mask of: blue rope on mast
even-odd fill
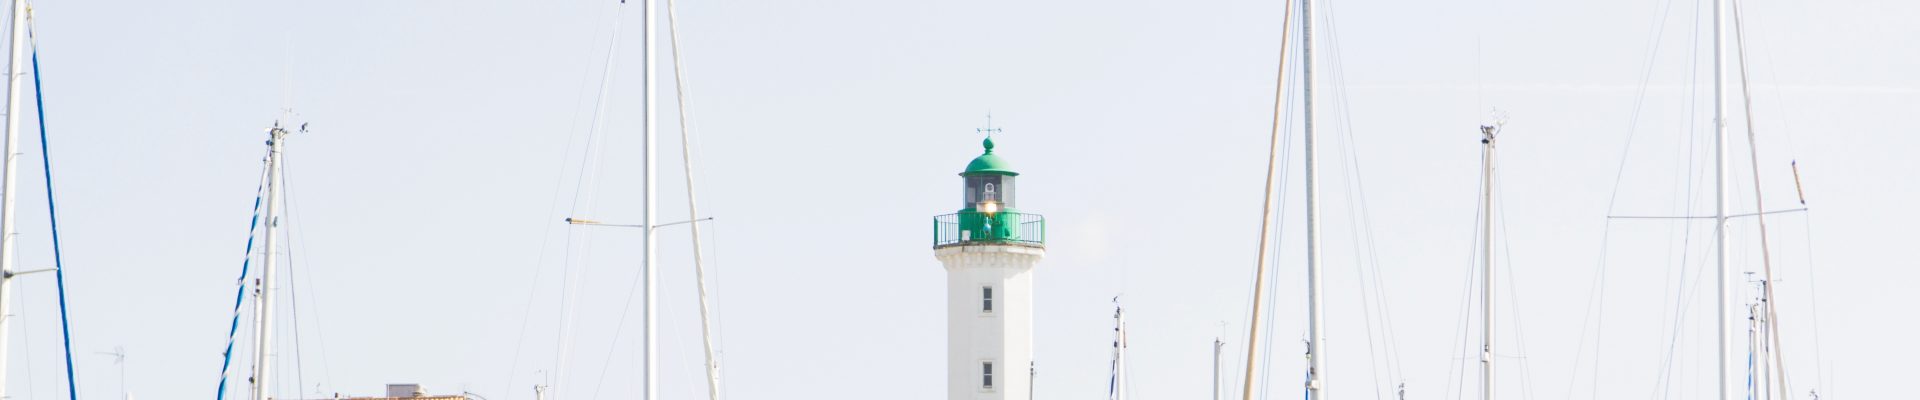
[[[233,348],[247,285],[246,284],[251,258],[251,251],[255,237],[254,233],[259,225],[264,183],[263,181],[256,190],[256,197],[248,232],[248,239],[246,243],[246,254],[237,283],[236,296],[225,350],[223,352],[223,360],[216,400],[223,400],[227,385],[232,358]]]
[[[71,346],[71,336],[59,236],[53,189],[53,181],[50,164],[50,155],[47,139],[43,95],[36,43],[31,56],[35,88],[35,97],[43,161],[43,171],[46,184],[49,213],[58,295],[63,337],[63,347],[70,400],[77,399],[77,390],[74,378],[74,370]]]
[[[1747,384],[1746,389],[1748,390],[1747,397],[1748,400],[1756,400],[1757,394],[1755,388],[1755,377],[1753,373],[1753,369],[1755,362],[1755,354],[1750,349],[1748,356],[1748,365]]]

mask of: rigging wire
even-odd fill
[[[1702,252],[1695,254],[1691,250],[1691,245],[1694,220],[1689,218],[1684,225],[1685,234],[1681,235],[1681,252],[1677,260],[1680,275],[1679,284],[1675,286],[1674,308],[1669,327],[1671,330],[1666,351],[1667,356],[1656,380],[1656,395],[1671,396],[1674,369],[1671,369],[1676,357],[1684,357],[1683,353],[1677,352],[1677,344],[1687,332],[1683,325],[1687,311],[1691,309],[1691,302],[1698,297],[1699,285],[1704,281],[1705,271],[1699,271],[1694,274],[1693,286],[1688,286],[1686,279],[1685,270],[1690,264],[1688,257],[1698,257],[1696,268],[1704,270],[1712,253]],[[1694,163],[1693,154],[1697,153],[1691,146],[1685,154],[1690,169],[1697,171],[1694,175],[1687,175],[1687,180],[1683,186],[1686,200],[1681,203],[1690,205],[1698,197],[1693,184],[1696,175],[1705,175],[1705,163]],[[1687,206],[1675,205],[1682,213],[1691,209]],[[1689,144],[1698,143],[1701,135],[1691,134],[1695,141]],[[1695,365],[1697,374],[1702,365]]]
[[[1816,383],[1822,383],[1820,380],[1825,372],[1823,361],[1820,351],[1819,309],[1817,299],[1817,285],[1814,279],[1818,274],[1814,273],[1817,265],[1814,258],[1812,241],[1811,214],[1802,217],[1805,242],[1809,299],[1811,311],[1809,319],[1813,321],[1814,348],[1816,367]],[[1830,389],[1834,386],[1830,379],[1822,384],[1816,385]]]
[[[555,167],[556,173],[561,178],[555,179],[547,213],[540,220],[543,229],[540,237],[540,245],[534,262],[535,266],[529,289],[517,338],[507,379],[503,380],[507,386],[501,390],[506,393],[511,393],[522,352],[525,346],[525,338],[533,313],[533,306],[544,269],[538,266],[543,265],[551,240],[550,235],[555,225],[549,219],[557,214],[563,189],[569,157],[565,156],[571,153],[578,134],[569,134],[560,160]],[[585,104],[584,96],[576,96],[578,99],[571,118],[571,124],[567,132],[572,133],[579,131],[580,110]],[[586,92],[593,68],[589,67],[582,70],[580,81],[580,92]],[[619,9],[612,18],[616,25],[619,20]],[[607,53],[611,59],[613,46],[610,44]],[[543,378],[541,383],[546,384],[552,383]],[[606,79],[603,74],[602,85],[606,85]],[[562,279],[563,291],[566,282]],[[617,30],[613,37],[617,39]],[[591,61],[591,52],[587,57]]]
[[[1291,126],[1283,125],[1279,167],[1279,181],[1277,187],[1278,210],[1285,210],[1290,198],[1287,197],[1292,145],[1292,133]],[[1284,242],[1286,214],[1282,212],[1273,215],[1278,220],[1274,222],[1274,236],[1267,241],[1272,250],[1272,256],[1267,261],[1266,266],[1277,268],[1279,263],[1278,257],[1280,244]],[[1270,365],[1273,339],[1270,335],[1260,339],[1261,354],[1259,356],[1259,365],[1263,370]],[[1273,274],[1266,277],[1264,282],[1255,282],[1255,285],[1263,285],[1267,287],[1277,287],[1279,280],[1279,274]],[[1289,108],[1283,114],[1283,123],[1290,123],[1292,119],[1292,99],[1288,98],[1282,103]],[[1277,301],[1276,297],[1268,297],[1264,305],[1269,313],[1276,309]],[[1271,333],[1275,328],[1274,318],[1266,318],[1262,329]],[[1260,374],[1261,387],[1267,387],[1271,379],[1271,374]],[[1269,393],[1264,390],[1259,393],[1260,399],[1268,399]],[[1291,81],[1295,76],[1290,74],[1286,77]]]
[[[1664,275],[1662,293],[1664,297],[1660,309],[1661,332],[1673,335],[1667,340],[1677,340],[1681,333],[1681,304],[1688,294],[1687,285],[1691,239],[1695,233],[1693,223],[1670,225],[1663,258],[1670,275]],[[1700,139],[1697,123],[1689,123],[1680,146],[1673,146],[1673,156],[1682,167],[1672,180],[1672,193],[1679,193],[1667,211],[1672,214],[1687,215],[1693,211],[1697,196],[1694,189],[1698,176],[1706,172],[1694,156],[1699,150]],[[1688,78],[1687,116],[1698,116],[1698,50],[1689,53]],[[1665,356],[1655,378],[1655,395],[1670,395],[1665,385],[1669,385],[1674,354],[1672,343],[1662,352]],[[1697,46],[1699,24],[1695,23],[1687,43]],[[1697,22],[1700,17],[1698,1],[1693,19]],[[1666,304],[1673,304],[1673,308],[1666,308]]]
[[[1392,382],[1401,381],[1400,365],[1385,288],[1381,283],[1378,250],[1374,237],[1364,182],[1364,175],[1360,167],[1357,143],[1353,137],[1353,124],[1349,92],[1347,88],[1343,55],[1332,2],[1328,2],[1322,15],[1327,28],[1331,66],[1330,79],[1334,85],[1334,102],[1339,135],[1335,135],[1336,139],[1345,140],[1342,145],[1346,151],[1342,153],[1342,176],[1346,178],[1349,226],[1357,226],[1361,229],[1349,229],[1355,248],[1356,275],[1360,277],[1362,302],[1367,320],[1370,360],[1374,351],[1374,325],[1376,320],[1383,330],[1379,333],[1381,346],[1386,354],[1382,359],[1387,365],[1387,385],[1383,386],[1376,371],[1376,398],[1382,397],[1381,390],[1390,390]],[[1368,296],[1367,283],[1373,284],[1372,296]],[[1370,266],[1372,279],[1366,278]]]
[[[1517,353],[1513,356],[1520,361],[1522,397],[1526,399],[1535,398],[1534,379],[1531,373],[1530,357],[1527,356],[1525,331],[1520,306],[1524,303],[1518,295],[1519,280],[1515,271],[1511,243],[1511,235],[1501,235],[1502,249],[1507,260],[1505,264],[1507,281],[1508,296],[1513,312],[1509,313],[1515,328]],[[1505,202],[1494,203],[1502,231],[1513,232],[1506,225],[1512,219],[1507,217]],[[1504,191],[1506,186],[1496,186],[1495,189],[1501,198],[1508,198]],[[1495,169],[1494,174],[1504,174],[1505,169]],[[1497,180],[1504,182],[1509,181],[1502,175]]]
[[[20,320],[23,341],[22,345],[26,360],[32,360],[31,330],[28,324],[25,311],[13,311],[14,314],[6,317]],[[24,368],[27,376],[27,396],[29,400],[33,399],[35,393],[32,363],[27,361]],[[24,291],[24,287],[14,290],[13,296],[19,301],[22,309],[31,309],[26,300],[31,298],[20,293]]]
[[[1607,286],[1607,258],[1613,235],[1613,221],[1601,224],[1601,245],[1599,249],[1599,259],[1594,267],[1594,287],[1590,287],[1586,313],[1580,322],[1582,329],[1574,357],[1574,369],[1567,385],[1567,398],[1572,398],[1572,390],[1577,387],[1578,371],[1588,336],[1588,321],[1594,321],[1594,361],[1588,371],[1592,371],[1590,398],[1599,397],[1599,374],[1601,362],[1601,343],[1605,337],[1605,304],[1604,300]],[[1607,212],[1614,213],[1619,203],[1620,189],[1626,175],[1626,161],[1632,149],[1644,107],[1653,74],[1653,69],[1659,60],[1659,51],[1667,30],[1667,22],[1672,12],[1672,0],[1667,1],[1653,22],[1652,33],[1647,40],[1647,52],[1640,82],[1626,127],[1626,139],[1620,151],[1620,161],[1615,173],[1611,195],[1607,201]],[[1693,32],[1697,36],[1697,4],[1695,4],[1695,28]]]
[[[679,364],[680,368],[673,368],[669,369],[678,381],[691,380],[692,376],[689,372],[695,369],[693,360],[689,359],[686,354],[681,353],[674,360]],[[665,328],[670,331],[678,326],[673,325],[674,321],[683,321],[679,308],[665,307],[663,311],[664,315],[663,321],[669,325]],[[667,342],[665,347],[672,348],[687,348],[684,337],[677,335],[662,335]]]
[[[1132,370],[1133,363],[1126,361],[1129,348],[1124,317],[1122,317],[1119,324],[1120,330],[1119,338],[1121,367],[1121,372],[1124,378],[1122,381],[1125,387],[1125,395],[1122,399],[1133,399],[1136,392]]]
[[[325,330],[316,326],[316,333],[321,361],[323,384],[317,384],[315,390],[332,389],[333,384],[330,363],[324,334]],[[288,229],[289,287],[297,284],[292,275],[293,250],[297,247],[304,253],[309,247],[305,240],[307,236],[304,233],[297,237],[293,236],[293,230]],[[282,182],[282,186],[286,192],[289,224],[293,225],[295,220],[305,221],[304,217],[300,216],[301,209],[298,205],[298,197],[294,192],[293,187]],[[303,275],[307,290],[309,299],[317,299],[322,297],[313,282],[311,275]],[[313,315],[316,325],[323,327],[325,326],[318,304],[309,304],[309,313]],[[291,177],[293,174],[283,154],[281,169],[282,177]],[[294,342],[298,343],[297,329]],[[284,181],[292,181],[296,179],[288,178]],[[298,320],[296,309],[294,318]]]
[[[44,179],[46,184],[48,205],[48,213],[55,264],[56,280],[61,321],[69,400],[77,399],[77,385],[74,378],[74,370],[72,358],[70,326],[64,281],[64,271],[61,254],[57,218],[55,206],[49,145],[47,139],[42,83],[37,53],[37,40],[30,25],[27,30],[32,49],[31,61],[33,69],[36,109],[41,142]]]
[[[1778,315],[1772,304],[1778,304],[1773,287],[1774,278],[1765,219],[1765,209],[1762,193],[1756,128],[1753,123],[1752,96],[1748,75],[1747,52],[1742,14],[1743,10],[1737,0],[1733,4],[1735,43],[1739,55],[1737,59],[1746,124],[1757,214],[1755,215],[1764,274],[1767,284],[1762,286],[1765,301],[1769,304],[1766,309],[1767,332],[1771,340],[1768,353],[1773,356],[1772,364],[1779,366],[1773,370],[1779,377],[1777,384],[1782,396],[1791,393],[1785,367],[1778,330],[1770,328],[1778,323]]]
[[[1688,286],[1686,272],[1690,255],[1700,257],[1698,269],[1705,270],[1709,253],[1703,252],[1693,254],[1691,246],[1696,225],[1691,218],[1674,229],[1680,231],[1680,250],[1677,260],[1678,268],[1673,269],[1679,276],[1677,285],[1671,285],[1674,295],[1669,337],[1665,360],[1656,379],[1656,395],[1671,396],[1675,359],[1686,355],[1677,352],[1679,339],[1688,332],[1682,325],[1686,321],[1684,317],[1695,298],[1706,273],[1702,271],[1696,272],[1692,288]],[[1687,147],[1677,155],[1685,160],[1689,174],[1676,176],[1677,192],[1684,193],[1684,198],[1673,207],[1676,214],[1689,215],[1698,201],[1705,199],[1697,189],[1695,182],[1704,181],[1709,173],[1706,163],[1697,162],[1698,146],[1707,139],[1700,133],[1698,119],[1690,118],[1687,135]],[[1689,40],[1689,79],[1688,116],[1699,115],[1699,46],[1702,12],[1700,3],[1696,1]],[[1703,366],[1695,363],[1696,375]],[[1672,254],[1672,243],[1670,239],[1668,252]]]
[[[1671,317],[1663,307],[1663,330],[1670,330],[1666,355],[1657,375],[1654,395],[1670,397],[1674,359],[1685,355],[1676,351],[1677,345],[1683,335],[1687,332],[1682,324],[1686,321],[1684,317],[1696,294],[1705,272],[1696,272],[1692,287],[1688,286],[1687,279],[1688,257],[1701,257],[1698,268],[1705,269],[1707,253],[1693,254],[1691,246],[1695,224],[1689,219],[1675,230],[1679,231],[1680,251],[1676,258],[1673,254],[1673,240],[1669,240],[1668,257],[1673,258],[1678,267],[1673,269],[1678,275],[1678,284],[1669,283],[1668,288],[1673,291],[1673,306]],[[1679,214],[1688,214],[1699,197],[1695,187],[1696,180],[1702,180],[1701,176],[1706,174],[1705,164],[1696,162],[1697,146],[1702,139],[1697,129],[1698,124],[1690,124],[1686,142],[1688,146],[1676,155],[1685,160],[1689,173],[1674,177],[1678,192],[1683,193],[1681,200],[1674,205],[1674,213]],[[1688,102],[1696,107],[1689,110],[1689,115],[1697,113],[1698,98],[1696,89]],[[1697,51],[1690,58],[1696,61],[1689,70],[1697,81]],[[1696,3],[1695,39],[1697,37],[1699,11]],[[1690,81],[1689,88],[1698,88],[1696,82]]]
[[[262,171],[260,175],[249,226],[244,258],[239,276],[236,280],[236,292],[233,311],[222,362],[219,382],[216,393],[216,400],[224,399],[229,369],[231,365],[233,348],[240,320],[247,287],[246,283],[252,258],[255,233],[260,221],[260,211],[264,198],[264,190],[267,179],[267,162],[264,155],[262,161]]]
[[[297,265],[293,242],[294,235],[291,227],[294,226],[292,200],[288,199],[288,227],[285,231],[289,245],[286,250],[287,258],[287,271],[288,303],[291,313],[291,324],[293,352],[294,375],[296,386],[296,397],[305,390],[303,365],[304,363],[299,324],[299,309],[298,280],[295,275],[297,269]],[[282,157],[281,183],[289,198],[292,196],[292,188],[287,182],[285,170],[285,156]]]
[[[265,348],[268,353],[264,360],[272,365],[271,372],[270,387],[266,390],[267,399],[273,399],[279,393],[284,393],[287,360],[278,348]],[[286,318],[272,318],[266,322],[274,325],[271,332],[286,332],[291,321]],[[266,219],[269,228],[279,226],[282,219],[270,212]],[[262,279],[258,286],[263,289],[280,287],[272,285],[279,283],[277,279]],[[283,182],[270,183],[269,191],[280,191],[284,194],[284,189],[276,189],[272,186],[283,185]],[[280,200],[269,200],[269,210],[275,207],[274,201],[284,202],[284,196],[276,196]],[[274,346],[286,347],[286,341],[272,342]],[[280,238],[275,235],[267,234],[269,242]],[[285,307],[280,304],[269,302],[270,306]],[[283,291],[275,291],[275,294],[284,296]],[[273,252],[273,247],[268,247],[265,252]],[[276,140],[285,140],[282,138]],[[268,296],[259,296],[263,298]]]
[[[1602,223],[1600,254],[1595,266],[1587,304],[1581,325],[1581,334],[1577,342],[1572,372],[1569,377],[1566,398],[1571,399],[1577,384],[1580,366],[1587,342],[1589,321],[1593,322],[1593,356],[1591,372],[1589,399],[1598,399],[1601,353],[1600,349],[1604,339],[1605,303],[1607,261],[1611,242],[1612,220]],[[1607,207],[1608,213],[1614,212],[1618,203],[1620,191],[1634,140],[1638,132],[1639,121],[1646,101],[1647,93],[1658,57],[1667,21],[1671,14],[1673,0],[1667,0],[1650,28],[1653,32],[1649,35],[1644,65],[1626,131],[1627,136],[1623,144]]]
[[[610,337],[613,342],[609,347],[616,347],[623,330],[636,294],[640,292],[639,287],[645,275],[642,271],[635,271],[634,277],[625,291],[627,294],[614,329]],[[605,382],[605,378],[616,353],[612,351],[608,351],[601,368],[600,374],[596,381],[596,385],[590,398],[597,399]],[[669,312],[673,311],[669,308]]]
[[[597,169],[605,149],[594,145],[606,121],[602,117],[613,82],[616,58],[614,54],[618,46],[625,7],[616,5],[612,31],[609,40],[599,88],[590,117],[579,170],[580,178],[575,180],[574,196],[569,211],[569,215],[578,215],[583,203],[589,214],[594,208],[594,198],[598,188],[594,183],[598,178]],[[573,262],[578,258],[583,262],[591,246],[592,230],[578,231],[569,229],[566,241],[567,253],[562,268],[561,320],[555,346],[558,350],[555,354],[553,380],[561,383],[567,358],[571,356],[573,341],[568,338],[578,305],[572,303],[576,295],[569,287],[574,286],[584,289],[585,282],[572,283],[575,279],[585,279],[572,271]]]
[[[1785,148],[1790,160],[1798,158],[1794,151],[1797,147],[1795,143],[1790,118],[1781,118],[1777,121],[1781,126],[1781,136],[1788,142]],[[1778,88],[1779,82],[1777,63],[1775,63],[1771,53],[1758,53],[1757,56],[1762,56],[1769,68],[1767,70],[1774,85]],[[1780,95],[1780,90],[1772,91],[1774,102],[1784,110],[1797,110],[1799,109],[1784,107],[1785,102]],[[1761,30],[1756,41],[1764,48],[1767,37],[1765,30]],[[1757,14],[1754,18],[1762,20],[1760,25],[1764,24],[1765,14]]]
[[[1467,324],[1471,307],[1475,303],[1472,294],[1478,286],[1478,280],[1474,279],[1478,274],[1476,267],[1479,259],[1479,252],[1472,250],[1470,246],[1466,271],[1463,278],[1460,306],[1456,320],[1455,337],[1453,341],[1461,343],[1451,358],[1456,362],[1449,365],[1447,384],[1442,393],[1452,392],[1453,398],[1460,399],[1464,398],[1464,393],[1468,356],[1472,347],[1468,333],[1469,328]],[[1481,237],[1482,227],[1479,222],[1483,216],[1483,203],[1477,203],[1472,226],[1472,237]],[[1487,183],[1482,174],[1475,174],[1478,181],[1477,187],[1484,187]],[[1481,158],[1485,158],[1486,149],[1483,145],[1480,149],[1482,153]]]
[[[713,255],[713,267],[714,273],[713,282],[715,297],[722,293],[721,279],[722,273],[720,258],[722,252],[719,239],[722,235],[719,234],[719,223],[717,219],[708,222],[713,228],[708,234],[714,244]],[[715,342],[725,344],[722,319],[715,319],[714,325]],[[716,363],[724,364],[725,349],[721,347],[716,355]],[[722,388],[724,392],[727,381],[724,368],[720,373]],[[714,314],[721,314],[719,304],[721,303],[716,303]]]

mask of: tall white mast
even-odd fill
[[[1725,236],[1728,224],[1727,128],[1725,93],[1727,76],[1724,72],[1726,60],[1724,15],[1726,11],[1726,0],[1714,0],[1714,46],[1714,86],[1713,95],[1715,151],[1715,244],[1717,279],[1717,351],[1719,400],[1734,400],[1736,390],[1732,373],[1735,369],[1731,337],[1733,329],[1731,273],[1727,258],[1728,247]]]
[[[643,72],[644,88],[645,184],[645,250],[643,272],[645,276],[645,355],[644,400],[658,399],[658,338],[657,275],[656,254],[657,242],[656,231],[658,226],[656,196],[657,183],[656,114],[657,103],[656,66],[656,0],[643,0],[644,31],[643,35],[644,61]]]
[[[264,245],[262,269],[256,284],[255,333],[255,362],[252,383],[252,400],[269,400],[269,384],[272,347],[274,272],[277,259],[277,235],[279,196],[281,190],[282,144],[288,132],[277,124],[269,130],[268,179],[266,197],[266,222],[263,233]]]
[[[1306,385],[1311,400],[1323,400],[1325,383],[1323,378],[1326,371],[1325,348],[1324,304],[1322,293],[1322,276],[1320,254],[1320,227],[1317,160],[1314,95],[1314,46],[1313,29],[1316,23],[1312,0],[1302,0],[1302,63],[1305,179],[1306,241],[1308,277],[1309,333],[1309,359],[1310,363]]]
[[[1483,326],[1482,330],[1481,375],[1481,398],[1487,400],[1493,399],[1494,383],[1494,300],[1495,270],[1493,262],[1494,196],[1494,154],[1496,147],[1494,142],[1498,127],[1494,125],[1481,126],[1483,137],[1483,195],[1484,199],[1482,241],[1483,280],[1481,297]]]
[[[25,70],[21,61],[25,59],[28,8],[25,0],[12,0],[12,13],[7,102],[5,135],[4,178],[0,178],[0,186],[4,186],[0,195],[0,396],[6,396],[7,335],[12,293],[11,282],[15,269],[15,225],[16,183],[18,147],[22,86]]]

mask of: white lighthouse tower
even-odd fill
[[[935,217],[935,256],[948,271],[948,400],[1030,400],[1033,360],[1033,269],[1045,252],[1045,223],[1041,215],[1021,212],[1016,208],[1015,176],[1005,160],[993,153],[994,144],[990,137],[983,141],[984,153],[971,161],[960,175],[964,180],[963,207],[956,213]]]

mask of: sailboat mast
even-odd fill
[[[1755,339],[1759,332],[1758,311],[1758,304],[1750,304],[1748,307],[1749,314],[1748,323],[1748,332],[1747,336],[1749,340],[1748,357],[1748,361],[1746,371],[1750,377],[1756,377],[1760,376],[1758,366],[1753,360],[1759,351],[1758,347],[1759,342]],[[1744,389],[1748,390],[1751,393],[1757,393],[1756,388],[1765,386],[1755,379],[1749,379]]]
[[[1221,351],[1225,343],[1221,339],[1217,338],[1213,341],[1212,350],[1213,355],[1212,370],[1212,395],[1209,400],[1220,400],[1220,361]]]
[[[1757,349],[1750,357],[1749,364],[1756,364],[1758,368],[1758,374],[1749,376],[1755,377],[1755,397],[1762,400],[1773,400],[1774,394],[1771,390],[1774,369],[1772,364],[1767,361],[1773,351],[1772,347],[1764,340],[1773,329],[1772,322],[1767,316],[1771,314],[1771,300],[1763,295],[1753,308],[1754,312],[1750,312],[1750,319],[1754,319],[1757,330],[1753,330],[1749,335],[1750,347]],[[1764,293],[1769,282],[1762,280],[1760,289]]]
[[[1285,84],[1287,76],[1285,70],[1288,58],[1293,19],[1293,2],[1288,1],[1282,21],[1280,48],[1276,70],[1274,110],[1270,134],[1269,152],[1263,196],[1261,221],[1252,300],[1247,339],[1243,389],[1243,400],[1253,400],[1256,389],[1254,378],[1258,375],[1257,369],[1260,337],[1260,329],[1265,299],[1266,273],[1269,252],[1274,243],[1268,238],[1275,232],[1273,217],[1275,205],[1275,179],[1281,145],[1281,131],[1286,100]]]
[[[1495,323],[1494,300],[1495,270],[1493,260],[1494,200],[1494,170],[1496,125],[1481,126],[1483,137],[1483,194],[1484,200],[1482,213],[1483,221],[1481,257],[1483,266],[1481,292],[1482,316],[1481,389],[1481,398],[1485,400],[1493,400],[1494,380],[1494,329]]]
[[[1126,370],[1124,352],[1126,344],[1124,325],[1124,312],[1115,298],[1115,318],[1113,348],[1111,366],[1112,370],[1110,376],[1108,400],[1124,400],[1125,370]]]
[[[645,250],[643,272],[645,276],[645,354],[644,400],[658,399],[658,359],[657,248],[657,228],[660,224],[657,218],[657,112],[657,91],[656,0],[644,0],[642,4],[644,8],[644,60],[643,64],[644,96],[645,186],[644,190]]]
[[[658,351],[657,256],[657,228],[660,224],[657,218],[657,112],[657,91],[656,0],[643,0],[644,31],[643,36],[644,59],[643,63],[644,97],[645,184],[644,192],[645,250],[643,272],[645,276],[645,355],[644,400],[658,399]]]
[[[1713,10],[1714,89],[1713,93],[1715,156],[1715,245],[1718,295],[1717,316],[1718,345],[1717,349],[1719,400],[1734,400],[1736,390],[1732,372],[1735,368],[1731,338],[1733,327],[1731,272],[1727,257],[1728,245],[1726,241],[1726,233],[1728,226],[1728,162],[1727,153],[1728,121],[1726,117],[1725,91],[1727,86],[1727,77],[1724,73],[1727,55],[1726,48],[1726,25],[1723,20],[1726,12],[1726,0],[1715,0]]]
[[[675,79],[676,103],[689,214],[691,239],[703,346],[709,400],[720,400],[719,367],[714,345],[708,290],[701,244],[700,215],[698,211],[694,177],[688,112],[689,106],[686,94],[685,70],[677,28],[677,14],[674,0],[666,0],[670,47]]]
[[[1302,62],[1305,180],[1306,242],[1309,319],[1309,370],[1306,384],[1310,400],[1322,400],[1324,388],[1323,376],[1326,363],[1324,351],[1325,332],[1322,272],[1320,256],[1320,222],[1318,166],[1315,120],[1314,38],[1315,14],[1313,8],[1313,0],[1301,0],[1302,16]]]
[[[264,245],[262,269],[256,284],[256,297],[255,362],[252,382],[253,400],[269,400],[269,385],[272,347],[274,272],[277,260],[277,235],[282,173],[282,144],[288,132],[277,124],[269,130],[268,179],[266,197],[266,223],[263,231]]]
[[[4,177],[0,179],[0,186],[4,187],[0,193],[0,398],[6,395],[7,336],[12,294],[11,282],[15,269],[15,218],[17,161],[22,85],[25,74],[23,61],[26,48],[25,33],[28,10],[25,0],[12,0],[11,47],[9,66],[5,136]]]

